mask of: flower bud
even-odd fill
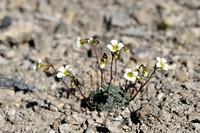
[[[119,56],[119,51],[116,51],[114,54],[114,58],[118,58]]]
[[[124,45],[123,49],[124,49],[125,52],[129,52],[129,51],[128,47]]]

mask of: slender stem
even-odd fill
[[[128,80],[126,80],[125,87],[125,91],[126,93],[128,88],[127,87]]]
[[[152,76],[155,72],[157,69],[158,68],[154,68],[154,70],[151,74],[150,76],[144,84],[141,84],[140,88],[139,89],[136,93],[129,101],[129,102],[133,100],[134,100],[134,99],[143,88],[149,81],[152,77]]]
[[[111,65],[110,70],[110,80],[108,88],[108,91],[111,84],[113,78],[112,73],[112,68],[114,55],[115,54],[111,53],[112,55]]]
[[[82,96],[83,96],[84,100],[85,100],[92,105],[96,106],[98,106],[88,100],[84,95],[81,90],[77,82],[75,82],[75,84],[77,87]],[[70,79],[71,77],[73,81],[74,79],[74,78],[70,76]]]
[[[60,78],[61,81],[62,81],[62,82],[70,93],[70,94],[72,94],[74,97],[76,97],[78,100],[83,101],[83,100],[78,97],[73,92],[72,93],[68,86],[67,86],[67,84],[64,82],[63,78]],[[91,105],[98,106],[93,104],[94,104],[87,100],[87,98],[85,98],[85,96],[83,94],[78,85],[76,82],[75,84],[79,90],[81,94],[84,97],[84,100],[86,100],[88,103],[90,103]],[[47,65],[47,67],[52,67],[53,69],[56,72],[56,75],[58,73],[57,70],[54,67],[53,65]],[[70,76],[70,78],[73,78]],[[84,102],[85,102],[85,101]]]
[[[103,83],[103,69],[101,69],[101,87]]]
[[[97,62],[99,66],[99,70],[101,70],[100,64],[99,61],[97,54],[96,49],[94,45],[92,45],[95,55],[96,56]]]
[[[108,83],[106,79],[106,76],[104,68],[103,70],[103,74],[105,83]]]
[[[60,78],[60,79],[70,93],[71,94],[79,100],[82,101],[79,97],[78,97],[72,92],[64,81],[63,78]],[[53,68],[53,69],[56,73],[57,74],[58,73],[56,69],[55,69],[53,65],[48,65],[47,68],[48,66]]]
[[[100,45],[101,56],[103,56],[103,54],[102,47]]]
[[[115,73],[114,82],[115,84],[117,70],[117,57],[115,60]]]
[[[102,73],[102,69],[101,69],[99,61],[96,50],[95,46],[92,44],[93,49],[97,60],[98,66],[99,64],[99,70],[101,71],[101,86],[102,84],[103,80],[102,82],[103,78],[102,77],[103,77]]]

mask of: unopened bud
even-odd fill
[[[123,49],[124,49],[125,52],[129,52],[129,51],[128,47],[124,45]]]
[[[119,51],[116,51],[114,54],[114,58],[118,58],[119,56]]]

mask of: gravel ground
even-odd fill
[[[124,0],[101,0],[103,1],[88,0],[0,0],[0,82],[5,82],[0,84],[0,133],[8,132],[21,133],[65,133],[69,132],[74,133],[89,133],[102,132],[121,133],[125,132],[148,133],[200,133],[200,58],[199,54],[200,48],[200,0]],[[68,93],[61,82],[56,78],[55,73],[51,70],[47,75],[43,72],[34,72],[33,67],[37,59],[41,59],[46,63],[54,64],[55,68],[68,63],[73,69],[73,74],[77,76],[81,84],[83,92],[88,95],[90,91],[96,89],[99,84],[98,74],[95,56],[90,46],[84,46],[78,49],[75,44],[77,35],[84,38],[91,37],[95,37],[100,41],[104,51],[109,52],[106,46],[113,38],[125,43],[130,50],[129,54],[121,52],[118,70],[118,80],[117,84],[124,84],[123,73],[126,68],[130,68],[135,69],[136,65],[143,63],[149,67],[149,71],[152,71],[157,56],[167,58],[169,66],[169,72],[157,71],[156,73],[145,89],[129,106],[113,110],[113,112],[101,112],[99,117],[97,111],[90,111],[86,108],[81,107],[79,101]],[[168,25],[167,29],[162,29],[162,21]],[[6,81],[9,81],[9,85],[4,86]],[[82,97],[77,91],[76,96]],[[67,84],[71,83],[66,79]]]

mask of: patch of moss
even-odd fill
[[[102,86],[103,90],[95,90],[91,92],[88,98],[88,100],[98,106],[92,106],[91,104],[87,104],[88,108],[92,110],[102,111],[106,110],[107,111],[111,111],[116,108],[118,107],[125,106],[125,105],[130,99],[130,94],[128,93],[124,93],[123,89],[118,86],[113,85],[111,84],[108,90],[108,85],[104,85]]]

